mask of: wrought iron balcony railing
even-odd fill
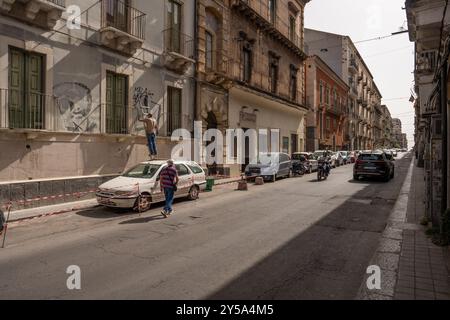
[[[8,121],[3,121],[2,127],[13,129],[30,129],[41,130],[45,129],[45,110],[52,110],[57,98],[40,92],[30,91],[25,91],[13,89],[0,89],[0,109],[7,110],[7,117]]]
[[[188,58],[193,59],[194,57],[194,39],[190,36],[186,34],[182,33],[182,32],[175,28],[170,28],[163,30],[164,48],[165,52],[175,53]]]
[[[102,28],[106,28],[110,27],[124,32],[142,40],[145,40],[145,32],[146,14],[134,8],[119,0],[101,0],[102,6]]]

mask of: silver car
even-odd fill
[[[273,153],[260,153],[257,164],[250,164],[246,166],[245,170],[245,174],[247,178],[261,177],[265,180],[275,182],[277,178],[282,177],[290,177],[292,173],[292,163],[290,158],[288,154],[275,152]]]

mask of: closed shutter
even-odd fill
[[[127,121],[127,101],[128,97],[127,92],[128,84],[128,80],[126,76],[121,75],[110,72],[108,72],[106,82],[106,128],[107,133],[116,134],[128,134]]]
[[[182,93],[181,89],[172,87],[168,87],[168,116],[167,123],[168,121],[167,135],[171,135],[174,130],[181,128],[181,114],[182,104],[181,106]]]
[[[16,50],[10,49],[9,78],[9,128],[24,128],[24,117],[25,113],[24,110],[25,106],[23,96],[24,98],[25,82],[25,56],[23,52]]]
[[[43,85],[44,81],[43,68],[43,57],[40,55],[23,51],[18,49],[11,48],[9,53],[10,55],[9,81],[9,126],[12,128],[44,129],[44,115],[45,97],[43,93]]]
[[[29,54],[26,59],[27,79],[27,86],[29,94],[27,96],[27,106],[28,110],[26,110],[25,124],[26,128],[43,129],[43,109],[45,97],[42,93],[43,89],[42,82],[42,57],[34,54]]]

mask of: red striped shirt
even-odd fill
[[[177,172],[175,166],[167,166],[161,170],[160,177],[160,183],[163,188],[173,188],[175,185],[175,177],[177,176]]]

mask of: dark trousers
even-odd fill
[[[173,211],[173,210],[172,206],[174,198],[174,192],[173,188],[164,188],[165,200],[165,204],[164,211],[169,213]]]

